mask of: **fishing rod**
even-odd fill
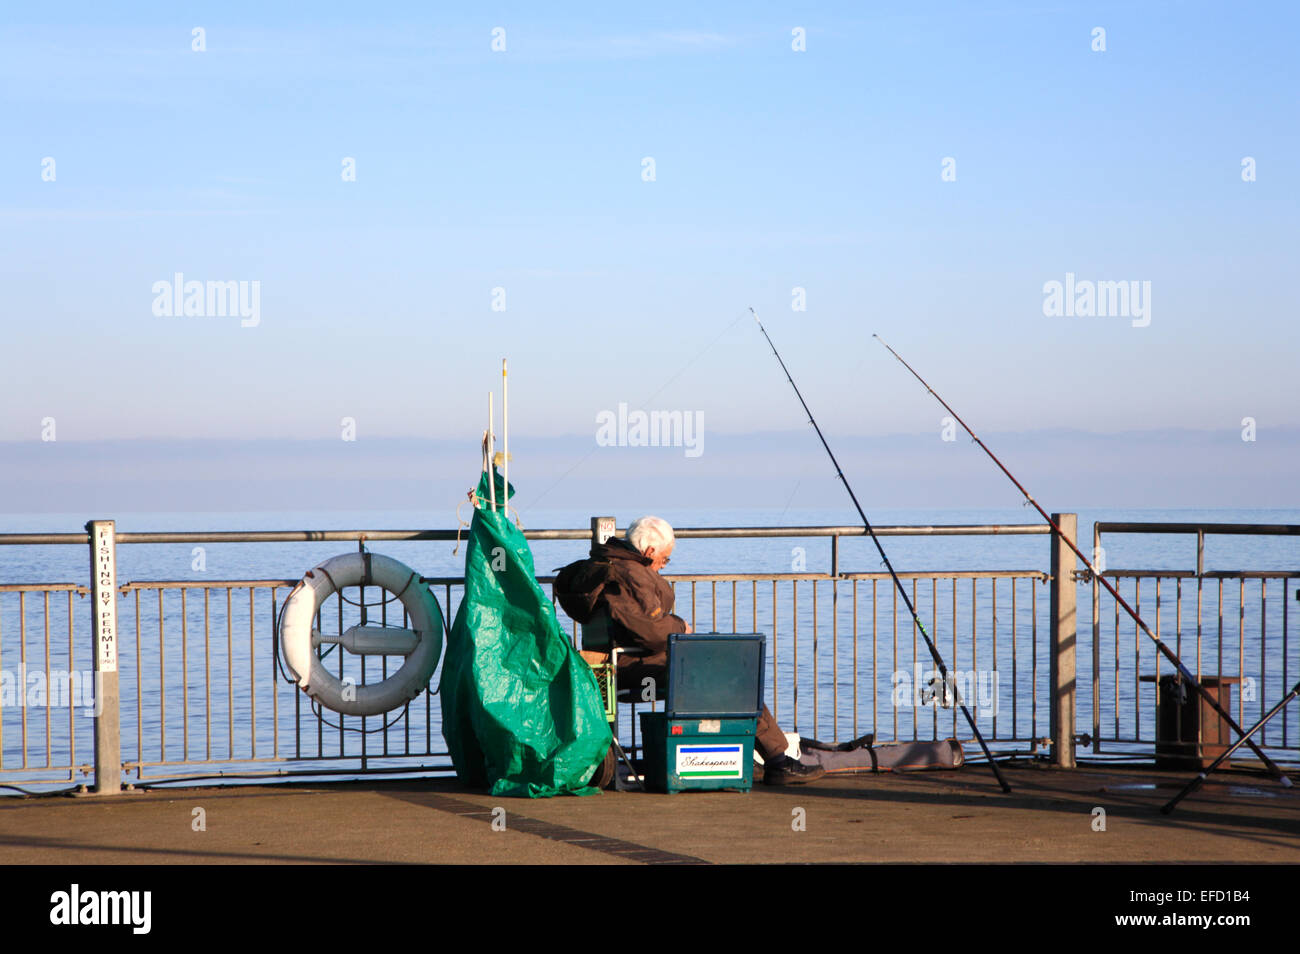
[[[1138,614],[1094,566],[1029,493],[963,420],[898,353],[877,335],[873,335],[926,389],[950,414],[997,465],[1068,547],[1118,603],[1133,619],[1140,630],[1153,640],[1157,648],[1174,666],[1185,681],[1189,682],[1206,702],[1218,713],[1220,717],[1262,761],[1269,772],[1285,787],[1291,787],[1291,781],[1278,767],[1249,737],[1220,704],[1200,683],[1168,646],[1152,632]]]
[[[867,531],[874,543],[895,585],[923,638],[940,673],[944,685],[955,684],[951,681],[943,659],[920,619],[900,579],[891,564],[863,509],[855,495],[808,406],[752,306],[750,311],[786,375],[835,468],[837,476],[844,485]],[[1003,792],[1009,794],[1011,790],[968,709],[958,694],[956,700],[992,769]]]

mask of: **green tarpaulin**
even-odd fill
[[[461,783],[476,787],[491,786],[492,795],[531,797],[595,793],[585,784],[609,748],[611,737],[596,679],[560,627],[552,602],[535,579],[533,557],[525,538],[504,513],[505,485],[499,474],[495,474],[498,512],[489,510],[486,472],[476,490],[478,499],[468,536],[464,594],[448,642],[440,688],[444,736]]]

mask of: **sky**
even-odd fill
[[[597,420],[620,407],[681,413],[708,435],[702,456],[672,455],[671,478],[688,485],[723,439],[797,431],[807,420],[747,309],[760,316],[825,431],[855,454],[890,436],[936,441],[924,454],[893,446],[901,468],[926,466],[944,438],[944,411],[871,336],[892,344],[977,430],[1019,441],[1063,429],[1113,438],[1114,459],[1098,465],[1080,451],[1075,476],[1109,471],[1149,433],[1187,433],[1176,453],[1185,468],[1215,476],[1222,453],[1238,454],[1231,487],[1210,481],[1183,503],[1205,505],[1269,481],[1272,506],[1293,503],[1278,475],[1300,474],[1296,266],[1300,146],[1295,5],[1194,3],[672,4],[465,5],[224,2],[5,5],[0,14],[0,311],[7,364],[0,383],[0,453],[11,509],[34,509],[37,485],[90,479],[75,451],[30,466],[41,445],[85,443],[92,460],[131,460],[136,441],[264,442],[256,479],[295,481],[293,441],[432,441],[476,452],[504,358],[509,358],[511,435],[583,443],[636,472],[643,447],[599,445]],[[1121,315],[1049,313],[1049,286],[1122,282],[1136,294]],[[176,277],[201,284],[197,311],[228,286],[245,292],[243,314],[168,314]],[[775,437],[768,454],[788,487],[805,464]],[[558,463],[530,479],[547,484],[571,465]],[[1143,480],[1159,480],[1160,461],[1145,460]]]

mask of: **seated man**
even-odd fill
[[[563,609],[579,623],[586,623],[604,609],[612,619],[611,633],[615,645],[640,652],[638,656],[620,655],[618,678],[620,687],[639,694],[645,677],[659,685],[666,672],[669,633],[691,633],[692,627],[673,613],[675,598],[671,585],[658,574],[669,561],[675,542],[671,526],[660,518],[649,516],[637,520],[628,527],[626,539],[612,538],[606,543],[593,546],[590,559],[577,561],[561,569],[553,590]],[[757,722],[756,748],[764,760],[764,782],[775,785],[803,783],[821,777],[825,771],[819,766],[807,766],[785,755],[788,741],[765,705]]]

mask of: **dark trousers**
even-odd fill
[[[618,674],[618,687],[631,693],[634,701],[640,702],[643,698],[644,680],[648,678],[653,680],[655,688],[654,698],[663,698],[665,692],[662,681],[666,676],[666,667],[653,657],[642,659],[624,656],[621,661]],[[757,720],[755,747],[765,762],[785,753],[789,743],[784,733],[779,727],[765,704]]]

